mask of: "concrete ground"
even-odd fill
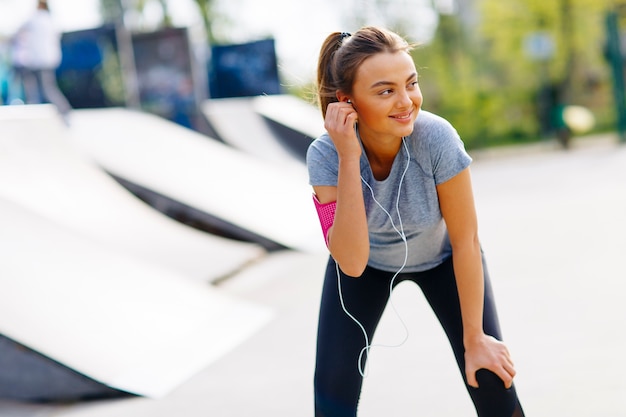
[[[473,173],[481,236],[495,291],[505,339],[512,352],[518,372],[516,386],[527,416],[610,417],[626,416],[626,304],[623,300],[626,293],[626,150],[614,136],[577,141],[568,152],[544,143],[531,150],[526,147],[497,153],[476,152]],[[196,375],[166,397],[159,399],[137,398],[55,406],[0,402],[0,417],[243,417],[312,416],[312,385],[316,318],[326,254],[307,254],[286,251],[272,255],[220,284],[222,291],[274,308],[278,316],[250,339]],[[369,375],[365,380],[359,417],[423,416],[475,416],[441,330],[418,290],[407,282],[396,289],[392,301],[409,331],[408,341],[398,348],[374,348],[371,353]],[[404,337],[394,310],[387,309],[374,343],[394,344]]]

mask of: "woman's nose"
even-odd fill
[[[403,91],[398,95],[397,106],[397,107],[401,108],[405,108],[411,105],[412,101],[411,96],[408,91]]]

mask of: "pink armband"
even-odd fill
[[[329,245],[328,238],[328,232],[334,221],[336,206],[336,201],[331,202],[323,204],[319,202],[314,193],[313,195],[313,199],[315,206],[319,219],[325,241],[327,246]]]

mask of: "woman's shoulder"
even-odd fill
[[[326,144],[332,144],[332,140],[327,132],[325,132],[323,133],[312,141],[311,144],[311,145],[323,143]]]
[[[434,132],[440,131],[441,132],[454,132],[456,135],[456,131],[449,121],[441,116],[426,110],[421,109],[415,122],[415,131],[419,134],[430,135]]]
[[[325,132],[310,143],[307,150],[306,157],[307,161],[316,160],[318,161],[322,159],[327,160],[332,156],[336,158],[337,152],[333,142],[329,135]]]
[[[444,145],[445,143],[461,141],[458,133],[451,123],[443,117],[428,111],[421,110],[415,122],[413,134],[411,135],[413,140],[416,144],[428,147],[435,146],[435,147]]]
[[[336,149],[332,140],[328,134],[324,133],[310,143],[306,155],[306,163],[309,174],[309,183],[314,186],[319,185],[327,185],[332,186],[336,185],[338,165],[338,155]]]
[[[315,139],[309,144],[307,153],[313,152],[315,151],[324,153],[331,152],[336,152],[334,144],[328,133],[325,132]]]
[[[471,157],[467,154],[464,144],[456,130],[449,121],[442,117],[433,113],[421,110],[415,124],[415,128],[411,138],[411,142],[415,152],[414,156],[419,163],[426,167],[431,166],[434,170],[438,167],[456,167],[465,168],[471,161]],[[450,178],[445,174],[438,178]],[[460,169],[453,171],[453,173],[457,173]]]

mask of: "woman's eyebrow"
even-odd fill
[[[377,82],[376,82],[370,87],[371,89],[378,88],[382,86],[392,86],[397,84],[391,81],[382,80]],[[408,82],[417,77],[417,72],[413,72],[407,79],[406,82]]]

